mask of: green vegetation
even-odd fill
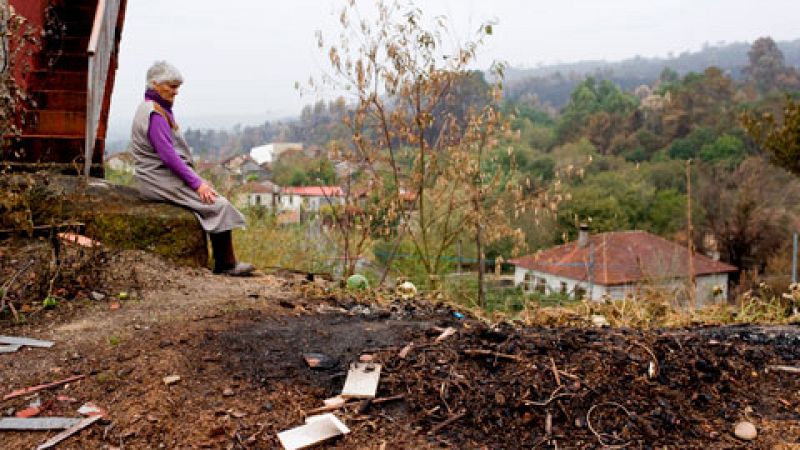
[[[376,277],[387,264],[392,275],[409,279],[421,287],[436,288],[466,304],[479,303],[472,282],[462,278],[454,285],[446,280],[455,271],[457,254],[476,262],[482,256],[507,259],[576,238],[578,223],[587,222],[592,232],[641,229],[684,243],[688,238],[687,210],[691,199],[694,243],[699,252],[717,251],[723,260],[745,271],[784,275],[792,226],[800,217],[800,182],[788,172],[800,174],[798,139],[800,77],[769,37],[756,40],[748,54],[744,79],[733,78],[726,70],[711,66],[694,73],[661,67],[659,73],[635,86],[619,84],[601,74],[573,81],[563,108],[539,99],[532,87],[517,82],[502,100],[497,86],[462,65],[421,67],[429,75],[415,80],[391,61],[392,55],[417,52],[421,60],[437,61],[436,37],[412,22],[396,29],[415,38],[399,41],[416,48],[394,47],[387,58],[357,48],[334,46],[328,49],[333,72],[355,82],[361,95],[352,105],[340,100],[307,108],[300,119],[289,124],[265,124],[260,131],[242,131],[240,141],[282,129],[286,138],[329,149],[330,158],[292,155],[275,163],[273,178],[279,185],[338,184],[368,195],[347,200],[347,206],[322,215],[335,226],[328,229],[317,224],[281,227],[266,219],[237,236],[244,257],[266,266],[283,266],[306,270],[341,266],[335,255],[346,254],[345,274],[353,271],[354,255],[368,255],[377,268],[369,277]],[[557,297],[526,297],[513,290],[486,289],[485,309],[519,311],[535,305],[562,304],[570,300]],[[355,170],[348,179],[335,179],[333,162],[348,161]],[[371,86],[389,82],[388,92],[372,93]],[[414,108],[412,93],[430,101]],[[468,49],[474,50],[490,33],[483,27],[484,34]],[[473,55],[468,50],[462,57],[468,62]],[[364,42],[374,38],[367,29]]]

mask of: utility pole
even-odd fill
[[[691,168],[692,160],[688,158],[686,165],[687,197],[687,238],[689,287],[689,298],[691,311],[694,311],[696,307],[696,282],[694,264],[694,255],[695,251],[694,246],[693,239],[692,204],[691,179]]]
[[[797,283],[797,279],[798,257],[798,233],[793,233],[793,242],[792,265],[792,283]]]
[[[458,239],[457,248],[458,258],[457,269],[457,273],[460,275],[462,272],[462,242],[461,238]]]

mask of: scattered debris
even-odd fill
[[[766,368],[770,371],[780,371],[797,374],[800,374],[800,367],[789,366],[781,365],[771,365]]]
[[[491,356],[498,359],[506,359],[515,361],[520,362],[525,360],[523,358],[513,355],[506,354],[483,349],[466,349],[462,352],[469,356]]]
[[[90,426],[102,418],[102,415],[95,415],[79,421],[79,422],[62,432],[53,437],[37,447],[36,450],[44,450],[54,446],[73,435]]]
[[[0,419],[0,430],[32,431],[39,430],[43,430],[66,429],[74,426],[81,422],[82,419],[76,418],[53,417],[39,418],[15,418],[4,418]]]
[[[409,299],[414,298],[417,294],[417,289],[415,285],[409,281],[405,281],[397,287],[396,291],[399,296],[404,299]]]
[[[329,413],[321,415],[307,417],[305,425],[278,433],[278,438],[283,446],[287,450],[294,450],[308,447],[341,435],[349,434],[349,428],[338,419],[335,415]]]
[[[610,327],[610,324],[604,315],[592,315],[591,317],[591,321],[594,327]]]
[[[0,344],[14,345],[36,347],[45,348],[49,348],[53,346],[55,342],[34,339],[17,337],[9,336],[0,336]]]
[[[436,343],[439,343],[456,333],[456,329],[452,327],[448,327],[443,331],[442,332],[435,340]]]
[[[74,233],[62,232],[58,233],[58,237],[63,241],[76,244],[83,247],[91,248],[96,247],[102,245],[97,241],[82,235]]]
[[[743,421],[736,424],[735,428],[734,433],[736,437],[742,440],[750,441],[756,439],[757,435],[757,431],[754,425],[751,422]]]
[[[340,397],[347,398],[371,398],[375,397],[380,376],[381,368],[381,364],[363,363],[356,363],[351,366],[349,371]]]
[[[235,391],[232,388],[228,387],[224,389],[223,390],[222,395],[226,397],[230,397],[235,395]]]
[[[94,291],[91,291],[90,294],[91,299],[95,301],[101,301],[105,299],[106,295],[102,293]]]
[[[7,400],[13,398],[42,390],[48,389],[85,378],[85,375],[77,375],[68,378],[50,383],[39,385],[17,390],[10,393],[4,396],[2,400]]]
[[[342,406],[346,403],[344,398],[340,396],[336,396],[328,399],[323,400],[323,403],[327,406],[338,406],[336,407]]]
[[[414,343],[410,342],[398,353],[398,357],[401,359],[405,359],[414,347]]]
[[[20,418],[29,418],[37,416],[41,413],[41,408],[38,406],[30,406],[22,410],[16,412],[15,417]]]
[[[97,406],[90,402],[86,403],[79,408],[77,412],[82,415],[87,417],[100,416],[104,416],[107,414],[105,410]]]
[[[181,377],[178,375],[173,375],[171,376],[167,376],[163,378],[163,383],[168,386],[172,385],[181,381]]]
[[[323,370],[330,369],[336,366],[338,361],[335,359],[325,354],[321,353],[305,353],[303,356],[308,366],[313,369],[321,369]]]

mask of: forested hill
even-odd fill
[[[535,98],[543,104],[547,104],[559,109],[567,104],[570,95],[578,84],[590,75],[598,79],[607,79],[618,85],[624,90],[631,91],[641,84],[650,84],[657,79],[665,68],[676,71],[680,76],[692,72],[703,72],[708,66],[716,66],[731,78],[738,81],[744,77],[743,70],[748,64],[748,53],[752,43],[741,42],[718,46],[707,46],[698,52],[685,52],[671,58],[646,58],[638,56],[618,62],[596,61],[586,61],[545,66],[529,69],[509,68],[506,72],[506,95],[513,100]],[[786,66],[800,67],[800,38],[799,40],[775,42],[783,53]]]

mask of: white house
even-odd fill
[[[303,143],[269,143],[260,146],[254,147],[251,149],[249,154],[251,158],[255,160],[258,164],[271,163],[283,153],[289,150],[303,150]]]
[[[558,246],[510,261],[515,267],[515,285],[521,285],[527,292],[562,293],[583,297],[596,301],[604,297],[620,300],[629,294],[635,295],[642,286],[656,286],[673,292],[686,288],[689,271],[689,256],[686,247],[644,231],[613,232],[590,235],[583,229],[577,241]],[[692,258],[696,284],[696,297],[698,306],[727,299],[729,273],[738,271],[735,267],[696,253]]]
[[[304,187],[286,187],[281,189],[280,197],[278,203],[281,210],[314,212],[318,212],[323,205],[341,205],[345,202],[343,190],[337,186],[306,186]]]

